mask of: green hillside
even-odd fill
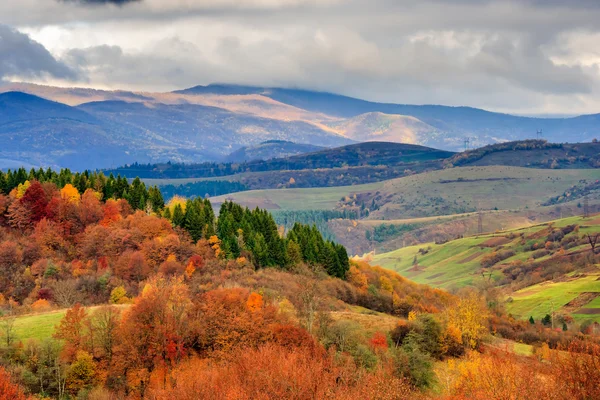
[[[374,263],[395,271],[417,282],[447,289],[457,289],[464,286],[491,284],[501,288],[507,300],[505,308],[519,318],[541,318],[551,310],[568,315],[579,321],[588,320],[600,321],[600,257],[592,254],[586,235],[600,234],[600,218],[595,216],[590,218],[572,217],[525,228],[458,239],[441,244],[432,243],[402,248],[391,252],[378,254],[373,257]]]
[[[554,196],[561,195],[571,187],[600,179],[600,170],[592,169],[552,170],[495,166],[461,167],[423,173],[371,184],[313,189],[261,190],[230,194],[213,198],[215,202],[222,202],[227,197],[245,205],[252,206],[264,203],[269,209],[323,209],[346,208],[370,208],[370,219],[389,220],[473,212],[480,208],[488,210],[496,209],[522,209],[536,207]],[[288,177],[294,177],[294,173],[288,173]]]

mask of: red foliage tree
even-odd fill
[[[19,201],[27,207],[30,212],[30,219],[33,223],[37,222],[46,217],[46,210],[50,199],[48,197],[39,181],[33,181],[25,192],[23,196]]]
[[[31,397],[26,396],[24,392],[21,387],[12,382],[10,375],[4,368],[0,367],[0,399],[11,400],[27,400]]]

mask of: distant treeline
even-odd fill
[[[326,240],[333,240],[335,236],[328,226],[328,221],[335,219],[357,219],[358,214],[354,211],[316,210],[296,211],[280,210],[276,210],[271,212],[277,224],[277,225],[285,227],[286,232],[291,230],[296,223],[312,226],[316,226]]]
[[[522,150],[549,149],[559,149],[563,147],[563,144],[557,143],[549,143],[545,140],[535,140],[531,140],[515,141],[485,146],[480,148],[460,153],[458,153],[452,157],[446,160],[446,165],[457,167],[477,161],[490,154],[500,152]]]
[[[412,231],[421,227],[421,225],[415,224],[382,224],[374,228],[372,234],[371,231],[366,231],[366,239],[370,241],[372,240],[376,242],[381,243],[389,239],[390,238],[399,236],[400,234]]]
[[[199,197],[213,197],[238,192],[249,190],[247,186],[242,183],[220,180],[215,181],[202,181],[184,184],[182,185],[168,185],[160,186],[160,189],[165,199],[169,199],[176,195],[190,198]]]
[[[316,169],[325,169],[361,166],[388,166],[407,165],[428,161],[446,159],[454,153],[418,146],[390,143],[382,143],[374,142],[354,145],[319,152],[263,161],[261,160],[239,163],[219,163],[209,162],[197,164],[181,164],[168,162],[160,164],[140,164],[136,163],[118,168],[103,171],[107,174],[121,175],[129,178],[138,177],[145,179],[209,178],[252,172]]]

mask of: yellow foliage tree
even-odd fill
[[[489,314],[488,310],[482,297],[475,292],[471,292],[458,300],[454,306],[448,308],[445,314],[447,321],[447,329],[455,335],[459,332],[462,339],[462,344],[467,347],[474,348],[478,345],[488,330],[486,329]]]
[[[70,184],[67,184],[62,188],[60,192],[61,196],[62,199],[70,203],[74,203],[75,204],[79,203],[81,196],[77,188]]]
[[[381,276],[379,280],[381,289],[387,292],[393,292],[393,285],[391,281],[388,277],[384,276]]]
[[[17,188],[16,187],[15,198],[19,199],[22,198],[25,193],[30,186],[30,181],[26,180],[23,184],[19,184]]]
[[[124,287],[122,286],[118,286],[120,287],[116,287],[111,291],[110,298],[110,303],[115,304],[124,304],[128,302],[129,302],[129,300],[126,296],[126,291]]]
[[[175,195],[177,196],[172,197],[170,201],[166,204],[166,209],[167,207],[170,211],[171,215],[173,215],[174,210],[177,205],[180,205],[183,212],[185,213],[185,210],[187,199],[181,196]]]

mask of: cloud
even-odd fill
[[[589,0],[344,0],[152,0],[128,1],[127,7],[87,7],[76,3],[119,3],[123,1],[47,0],[5,0],[0,3],[0,15],[41,43],[63,64],[81,73],[74,83],[88,81],[92,86],[149,90],[168,90],[218,81],[256,85],[299,87],[337,92],[378,101],[467,105],[509,112],[532,113],[548,112],[559,113],[600,112],[600,52],[594,49],[600,34],[600,2]]]
[[[139,1],[143,1],[141,0],[56,0],[60,2],[65,2],[78,3],[86,5],[106,5],[110,4],[117,5],[121,6],[130,3]]]
[[[50,77],[73,80],[78,78],[77,73],[66,65],[57,59],[41,44],[33,40],[27,35],[19,32],[5,25],[0,24],[0,80],[10,77],[16,76],[25,79]]]

